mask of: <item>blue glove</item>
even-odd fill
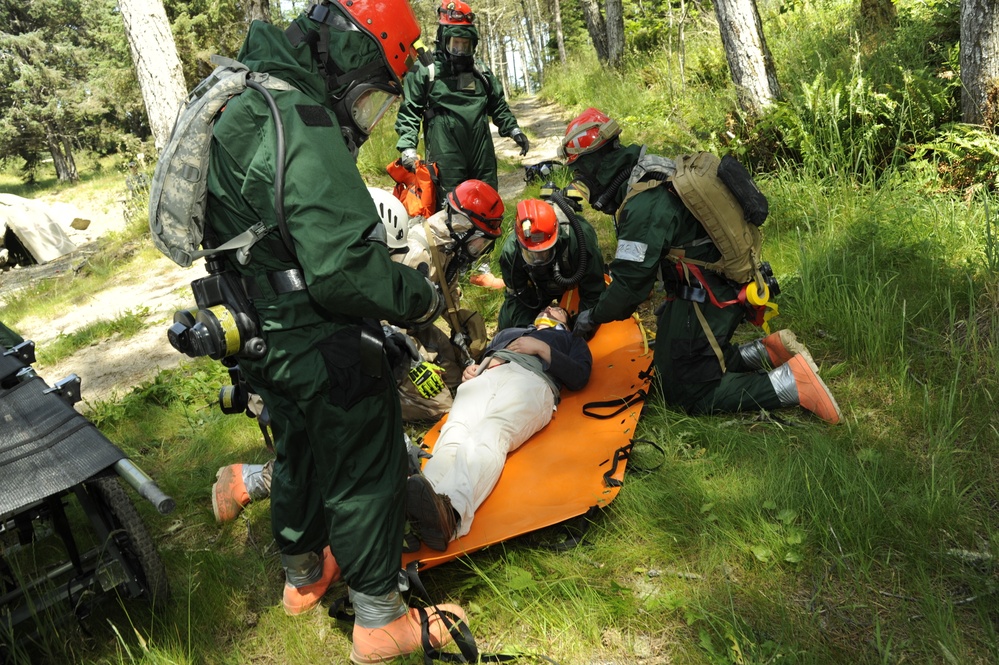
[[[588,341],[594,336],[600,325],[592,320],[592,308],[581,312],[577,317],[573,327],[573,335]]]

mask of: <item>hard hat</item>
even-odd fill
[[[543,201],[536,199],[527,199],[518,203],[516,213],[515,231],[517,239],[521,247],[521,253],[528,265],[544,265],[550,262],[555,252],[555,247],[559,234],[559,223],[554,209]]]
[[[594,152],[598,150],[609,142],[618,137],[621,131],[617,123],[602,112],[595,108],[591,107],[583,112],[568,125],[565,136],[559,151],[560,156],[566,160],[568,164],[572,164],[579,156]]]
[[[384,190],[372,187],[367,187],[387,235],[387,244],[390,249],[398,249],[407,247],[408,239],[409,216],[403,203],[391,193]]]
[[[464,181],[448,194],[447,202],[452,211],[465,215],[477,229],[490,238],[498,238],[501,234],[501,224],[505,208],[502,199],[494,188],[483,181],[471,179]]]
[[[368,34],[378,43],[383,55],[385,63],[394,76],[396,83],[400,83],[403,76],[418,57],[416,44],[419,42],[421,33],[418,21],[412,8],[407,0],[335,0],[360,30]]]
[[[459,0],[443,0],[442,5],[437,9],[439,25],[470,25],[474,23],[475,16],[468,4]]]

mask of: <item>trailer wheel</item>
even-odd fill
[[[116,476],[95,477],[84,483],[85,488],[99,505],[116,544],[130,565],[154,608],[162,609],[169,600],[170,592],[166,570],[153,541],[138,512]]]

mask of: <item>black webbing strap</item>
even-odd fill
[[[643,389],[639,389],[633,393],[624,397],[611,400],[590,402],[583,405],[582,411],[583,415],[602,420],[611,418],[621,413],[636,404],[645,400],[649,394]],[[601,414],[594,412],[594,409],[602,409],[615,407],[619,407],[616,410],[608,414]]]

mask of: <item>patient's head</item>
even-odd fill
[[[569,330],[569,316],[565,309],[555,305],[551,305],[540,311],[534,322],[534,327],[538,329],[551,328],[555,328],[561,325],[563,329]]]

